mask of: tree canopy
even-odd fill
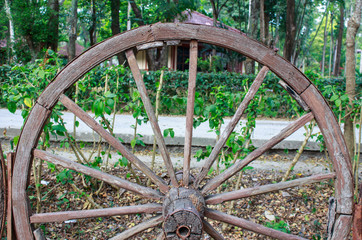
[[[172,22],[177,17],[182,19],[182,13],[189,11],[197,11],[213,19],[214,23],[219,22],[238,29],[269,46],[279,49],[279,54],[298,66],[318,71],[323,75],[339,75],[343,69],[345,47],[344,45],[347,21],[350,17],[353,1],[349,0],[207,0],[134,0],[130,1],[116,0],[101,1],[97,0],[88,1],[82,0],[41,0],[37,1],[27,0],[6,0],[0,3],[0,40],[7,43],[0,48],[3,58],[2,63],[8,63],[14,61],[25,63],[43,57],[47,48],[56,51],[67,42],[75,41],[86,48],[113,35],[127,30],[127,23],[131,23],[130,28],[158,22]],[[73,41],[70,34],[72,14],[72,4],[76,4],[76,15]]]

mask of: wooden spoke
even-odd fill
[[[262,225],[249,221],[230,215],[211,209],[206,209],[205,212],[205,217],[220,221],[249,230],[251,231],[278,239],[287,240],[299,240],[306,239],[301,237],[294,235],[286,233],[266,227]]]
[[[74,219],[91,218],[102,217],[106,217],[120,215],[125,215],[143,213],[153,213],[162,211],[162,206],[158,204],[144,204],[146,205],[141,205],[121,207],[110,208],[98,209],[87,210],[71,211],[63,211],[59,212],[43,213],[35,214],[30,217],[30,222],[33,223],[62,222],[68,220]]]
[[[162,192],[166,193],[169,189],[166,182],[159,177],[145,164],[133,154],[119,141],[107,131],[81,108],[69,98],[63,94],[62,94],[59,100],[60,100],[65,107],[72,112],[92,129],[96,132],[110,144],[114,148],[118,151],[127,159],[140,170],[158,186]]]
[[[153,199],[161,199],[162,195],[157,191],[151,188],[145,187],[122,179],[90,167],[88,167],[70,160],[38,149],[35,149],[33,152],[34,156],[41,159],[63,167],[69,169],[76,171],[103,181],[112,185],[118,186],[120,187],[139,194],[145,197]]]
[[[126,51],[126,56],[134,78],[139,92],[147,114],[148,116],[154,133],[162,156],[173,186],[177,188],[178,184],[171,160],[168,151],[167,151],[165,142],[163,137],[154,111],[150,100],[148,96],[146,88],[138,65],[134,54],[132,49]]]
[[[238,199],[252,196],[280,190],[288,188],[300,186],[304,185],[323,181],[328,179],[335,178],[336,174],[334,173],[330,173],[326,174],[320,174],[308,177],[298,179],[285,182],[282,182],[274,184],[269,184],[261,186],[233,191],[225,193],[220,194],[210,195],[205,198],[205,204],[219,204],[226,201],[229,201]]]
[[[204,220],[203,221],[203,230],[211,237],[216,240],[224,240],[224,238],[219,232],[214,229],[210,223]]]
[[[239,106],[235,114],[220,137],[220,138],[213,149],[209,157],[200,171],[194,183],[194,187],[198,187],[199,183],[205,178],[211,167],[219,155],[220,152],[232,132],[239,121],[242,115],[248,106],[250,102],[254,97],[257,91],[261,85],[265,77],[269,70],[265,65],[258,74],[245,97],[242,102]]]
[[[3,151],[2,152],[1,141],[0,144],[0,199],[4,200],[0,203],[0,236],[2,236],[5,228],[6,217],[7,205],[7,193],[8,189],[7,188],[7,184],[6,186],[8,178],[11,178],[11,176],[6,177],[6,172],[5,161]],[[8,160],[8,164],[11,162],[9,158]]]
[[[277,144],[289,136],[297,130],[313,119],[313,113],[308,113],[286,127],[277,135],[272,138],[260,147],[252,152],[245,158],[236,162],[236,163],[224,171],[224,172],[210,180],[202,189],[202,193],[205,194],[219,186],[222,183],[244,168],[248,164],[257,158]]]
[[[186,121],[185,138],[184,153],[183,176],[183,185],[188,187],[189,183],[190,171],[191,151],[192,141],[193,117],[194,113],[195,93],[196,86],[197,68],[198,47],[198,43],[195,39],[190,42],[190,51],[189,74],[188,91],[187,106]]]
[[[136,226],[124,231],[124,232],[121,233],[110,239],[108,240],[124,240],[129,238],[135,235],[136,234],[141,232],[145,230],[156,226],[163,222],[163,217],[164,216],[160,215],[140,224],[136,225]]]

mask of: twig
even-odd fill
[[[84,195],[90,204],[91,204],[95,207],[99,209],[103,209],[103,207],[96,203],[93,198],[89,195],[85,193]],[[83,193],[74,183],[70,183],[71,187],[75,190],[74,191],[78,192],[78,194],[82,195]],[[121,221],[119,219],[114,216],[112,216],[113,219],[117,221]]]
[[[163,69],[161,72],[160,78],[159,85],[156,92],[156,96],[155,111],[156,120],[158,121],[159,112],[160,98],[161,91],[163,83],[163,79],[164,71]],[[157,144],[156,140],[156,136],[154,136],[153,141],[152,159],[151,164],[151,169],[152,171],[154,170],[156,151]],[[148,187],[151,183],[151,179],[148,179],[147,184]]]
[[[313,120],[310,125],[307,127],[308,126],[304,126],[306,133],[305,138],[297,153],[294,158],[289,168],[282,179],[283,182],[287,180],[291,172],[294,168],[294,167],[300,158],[301,155],[304,150],[306,145],[307,145],[308,141],[312,134],[315,124],[315,123]],[[309,130],[308,128],[309,126]]]

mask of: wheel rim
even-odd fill
[[[62,94],[68,89],[83,75],[100,63],[121,52],[126,51],[129,62],[132,63],[134,56],[131,49],[136,46],[156,41],[183,40],[191,41],[191,56],[193,50],[197,49],[197,42],[207,43],[233,50],[251,58],[265,66],[264,71],[270,70],[282,79],[292,91],[302,99],[312,112],[307,116],[302,117],[297,124],[290,127],[302,126],[314,116],[322,132],[334,167],[336,179],[335,189],[336,207],[336,215],[334,237],[347,236],[352,218],[353,194],[351,166],[350,159],[342,134],[333,113],[324,99],[313,84],[297,69],[291,64],[279,56],[272,50],[245,36],[222,29],[199,25],[165,23],[141,27],[113,37],[94,46],[68,64],[55,78],[53,82],[47,87],[38,99],[31,112],[23,128],[17,148],[13,177],[13,209],[16,225],[16,232],[18,239],[33,239],[29,216],[26,192],[28,177],[33,156],[33,150],[36,146],[44,125],[50,115],[52,109],[59,100],[71,110],[73,104]],[[164,158],[173,188],[178,186],[162,136],[158,140]],[[189,162],[191,141],[185,143],[184,184],[188,185]],[[235,223],[235,219],[230,218],[212,210],[206,210],[205,216],[214,219],[221,219]],[[151,173],[144,173],[155,181],[163,192],[168,192],[168,186]],[[194,185],[197,186],[205,176],[213,161],[211,159],[196,179]],[[243,168],[241,164],[211,183],[219,183],[230,174]],[[131,67],[132,72],[137,83],[137,78],[142,79],[137,66]],[[215,186],[208,182],[201,191],[205,195]],[[190,123],[192,114],[188,113],[186,128],[191,130]],[[189,83],[195,81],[193,75],[197,70],[190,70]],[[205,223],[203,229],[212,234],[212,227]],[[156,136],[161,134],[156,123],[154,129]],[[185,138],[190,140],[192,135],[191,131],[187,131]],[[156,193],[152,192],[146,193],[141,189],[142,194],[147,194],[157,197]],[[158,217],[150,225],[163,221]],[[193,109],[193,105],[188,103],[188,111]],[[139,90],[143,88],[142,82],[140,82]],[[128,186],[135,192],[135,186]],[[141,162],[139,168],[144,168]],[[196,61],[193,57],[190,61]],[[245,224],[241,222],[240,226]]]

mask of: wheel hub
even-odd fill
[[[179,188],[172,188],[167,195],[163,204],[163,208],[164,224],[163,226],[166,238],[167,239],[200,239],[202,234],[202,221],[204,213],[205,203],[204,199],[198,191],[191,189],[181,187]]]

